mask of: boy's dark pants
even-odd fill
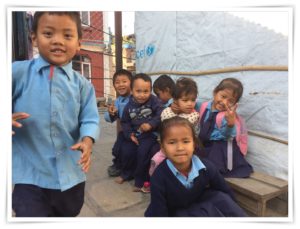
[[[115,143],[112,149],[112,154],[114,157],[112,161],[113,163],[113,165],[115,165],[117,169],[121,169],[122,168],[120,152],[121,150],[122,145],[123,147],[123,142],[125,141],[125,137],[124,136],[123,131],[120,131],[117,136],[116,142]]]
[[[41,188],[37,186],[28,184],[16,184],[12,196],[12,207],[16,214],[16,217],[74,217],[79,214],[84,202],[84,192],[85,182],[82,182],[71,188],[65,191],[61,192],[60,190],[50,189]]]
[[[160,147],[157,141],[157,137],[153,133],[149,134],[143,134],[138,137],[139,145],[137,145],[131,141],[126,141],[126,143],[122,149],[122,163],[133,166],[135,164],[135,168],[131,168],[131,171],[134,172],[135,184],[136,187],[142,187],[145,181],[149,181],[149,168],[151,159],[154,154],[159,151]]]

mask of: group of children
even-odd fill
[[[241,82],[233,78],[226,78],[214,89],[212,101],[204,102],[200,105],[197,101],[198,91],[196,82],[189,78],[183,77],[174,82],[171,77],[164,75],[160,76],[153,84],[153,91],[157,96],[151,95],[152,87],[151,78],[145,74],[141,73],[132,77],[128,71],[126,77],[131,83],[121,89],[127,92],[125,96],[114,83],[115,88],[119,95],[114,105],[108,106],[108,112],[105,116],[111,115],[111,110],[115,111],[121,121],[122,130],[118,135],[117,140],[113,148],[114,162],[120,162],[118,166],[114,163],[112,167],[117,167],[119,172],[115,181],[120,184],[127,180],[134,179],[134,191],[151,192],[151,202],[144,216],[245,216],[244,212],[238,207],[234,201],[233,195],[224,181],[224,177],[248,177],[253,170],[251,165],[246,161],[244,156],[247,151],[247,137],[243,120],[236,112],[238,101],[242,95],[243,89]],[[119,98],[128,97],[128,103],[122,108],[117,108]],[[125,77],[124,70],[120,70],[114,76],[114,81],[119,78]],[[112,176],[116,176],[111,171],[109,166],[108,173]],[[200,183],[195,182],[198,178]],[[114,150],[118,148],[118,153]],[[208,182],[204,184],[200,182]]]
[[[213,100],[200,105],[197,101],[198,91],[197,85],[192,79],[185,77],[179,79],[175,82],[168,75],[162,75],[153,83],[148,75],[140,73],[133,76],[128,70],[120,70],[113,75],[113,83],[119,98],[110,105],[104,119],[109,122],[120,120],[121,128],[112,150],[114,164],[108,168],[109,175],[114,176],[117,183],[121,184],[125,181],[134,179],[134,191],[151,192],[151,202],[144,216],[246,216],[242,209],[236,204],[232,192],[225,182],[223,177],[247,177],[253,170],[244,157],[247,151],[247,136],[243,119],[236,113],[237,105],[243,91],[243,86],[236,78],[223,79],[213,92]],[[26,61],[13,62],[12,81],[13,169],[13,177],[14,189],[12,197],[12,205],[17,217],[34,216],[75,216],[80,212],[84,198],[85,174],[89,169],[91,162],[92,145],[99,135],[99,118],[93,86],[90,82],[73,70],[71,60],[80,48],[81,30],[80,16],[78,12],[36,12],[34,16],[32,37],[33,43],[39,50],[40,57]]]

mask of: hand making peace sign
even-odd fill
[[[237,103],[231,106],[228,105],[230,104],[225,104],[226,108],[225,114],[225,118],[227,121],[227,126],[229,127],[233,127],[235,123],[236,117],[236,110],[238,105]]]

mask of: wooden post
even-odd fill
[[[122,57],[122,12],[118,11],[116,12],[115,13],[115,53],[116,67],[116,71],[117,71],[123,68]],[[118,119],[117,124],[117,132],[118,134],[121,129],[120,121]],[[117,97],[119,96],[117,93]]]
[[[123,68],[122,63],[122,12],[118,11],[119,12],[115,12],[115,49],[116,71],[117,71]]]

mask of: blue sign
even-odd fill
[[[152,44],[147,45],[149,46],[144,46],[144,48],[136,51],[136,59],[142,59],[147,57],[151,57],[154,54],[155,50],[155,46]]]

